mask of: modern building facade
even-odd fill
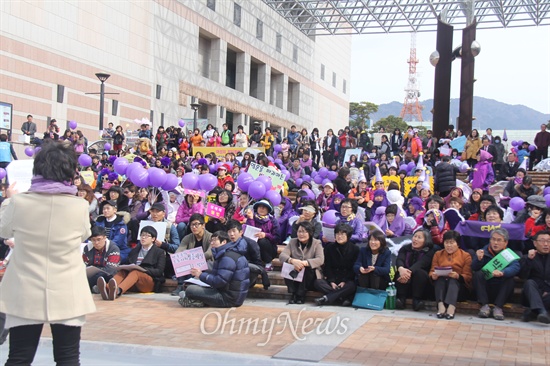
[[[99,115],[99,95],[85,93],[99,93],[100,83],[94,74],[100,72],[112,75],[104,84],[106,93],[104,105],[104,124],[111,123],[133,131],[139,127],[133,120],[145,118],[153,122],[153,131],[159,126],[177,126],[180,118],[193,119],[192,100],[201,103],[197,116],[218,127],[226,122],[234,129],[242,124],[248,132],[256,124],[263,128],[270,126],[285,135],[291,125],[310,130],[317,126],[323,135],[328,128],[341,128],[348,124],[350,79],[351,36],[306,36],[261,0],[51,1],[0,1],[0,101],[13,104],[13,132],[15,141],[27,114],[33,114],[39,133],[45,132],[49,118],[56,118],[61,129],[72,119],[91,141],[98,137]]]

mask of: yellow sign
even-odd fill
[[[91,186],[93,181],[95,180],[94,173],[93,171],[82,171],[81,170],[80,175],[85,183]]]
[[[418,176],[408,176],[404,178],[404,196],[407,197],[411,190],[411,189],[415,187],[418,180]],[[433,195],[434,192],[434,181],[433,177],[429,177],[430,183],[430,190]]]
[[[400,189],[401,188],[401,184],[400,179],[398,176],[383,176],[382,179],[384,183],[385,190],[387,190],[391,182],[396,182]],[[375,188],[375,180],[373,180],[372,185],[373,183],[373,188]]]
[[[256,155],[261,152],[265,152],[265,149],[262,147],[208,147],[203,147],[193,146],[193,154],[200,152],[205,155],[212,153],[219,157],[224,156],[228,153],[234,153],[235,155],[240,152],[244,155],[244,152],[248,150],[252,154]]]

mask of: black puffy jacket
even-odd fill
[[[458,168],[446,162],[441,162],[435,169],[435,191],[440,192],[448,192],[456,186],[456,173],[458,172]]]

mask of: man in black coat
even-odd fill
[[[456,173],[460,170],[455,166],[450,164],[450,156],[443,156],[441,159],[441,163],[436,166],[435,171],[435,191],[438,192],[440,197],[446,197],[450,192],[456,185]]]
[[[325,262],[323,268],[325,279],[319,279],[315,280],[314,287],[325,295],[315,300],[318,305],[329,305],[339,301],[344,306],[350,306],[356,289],[355,278],[355,274],[353,270],[354,265],[359,253],[359,247],[350,241],[353,231],[352,227],[344,223],[339,223],[334,230],[336,243],[328,243],[325,249]]]
[[[501,174],[499,178],[499,180],[513,180],[520,166],[519,162],[517,162],[517,157],[515,153],[509,153],[508,156],[508,161],[506,162],[502,165]]]
[[[539,322],[546,324],[550,324],[550,317],[547,310],[550,309],[550,231],[545,230],[537,233],[533,239],[534,245],[536,249],[529,250],[528,254],[521,258],[521,268],[520,277],[526,279],[523,289],[524,304],[527,308],[521,319],[526,322],[531,320],[535,314]]]

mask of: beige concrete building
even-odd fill
[[[99,95],[85,93],[99,93],[100,83],[94,73],[103,72],[111,75],[104,85],[106,94],[104,106],[104,124],[111,123],[133,131],[139,126],[132,121],[144,118],[151,119],[155,132],[159,125],[177,125],[180,118],[194,118],[190,104],[195,97],[201,105],[197,116],[219,127],[226,121],[235,129],[239,124],[249,128],[255,124],[279,129],[284,137],[291,125],[310,130],[317,126],[323,136],[328,128],[340,128],[347,125],[350,81],[351,36],[306,36],[260,0],[247,0],[65,1],[8,0],[0,2],[0,101],[13,104],[13,140],[16,140],[27,114],[33,114],[40,136],[45,130],[49,119],[56,118],[62,130],[68,121],[75,120],[82,131],[92,142],[99,134]]]

